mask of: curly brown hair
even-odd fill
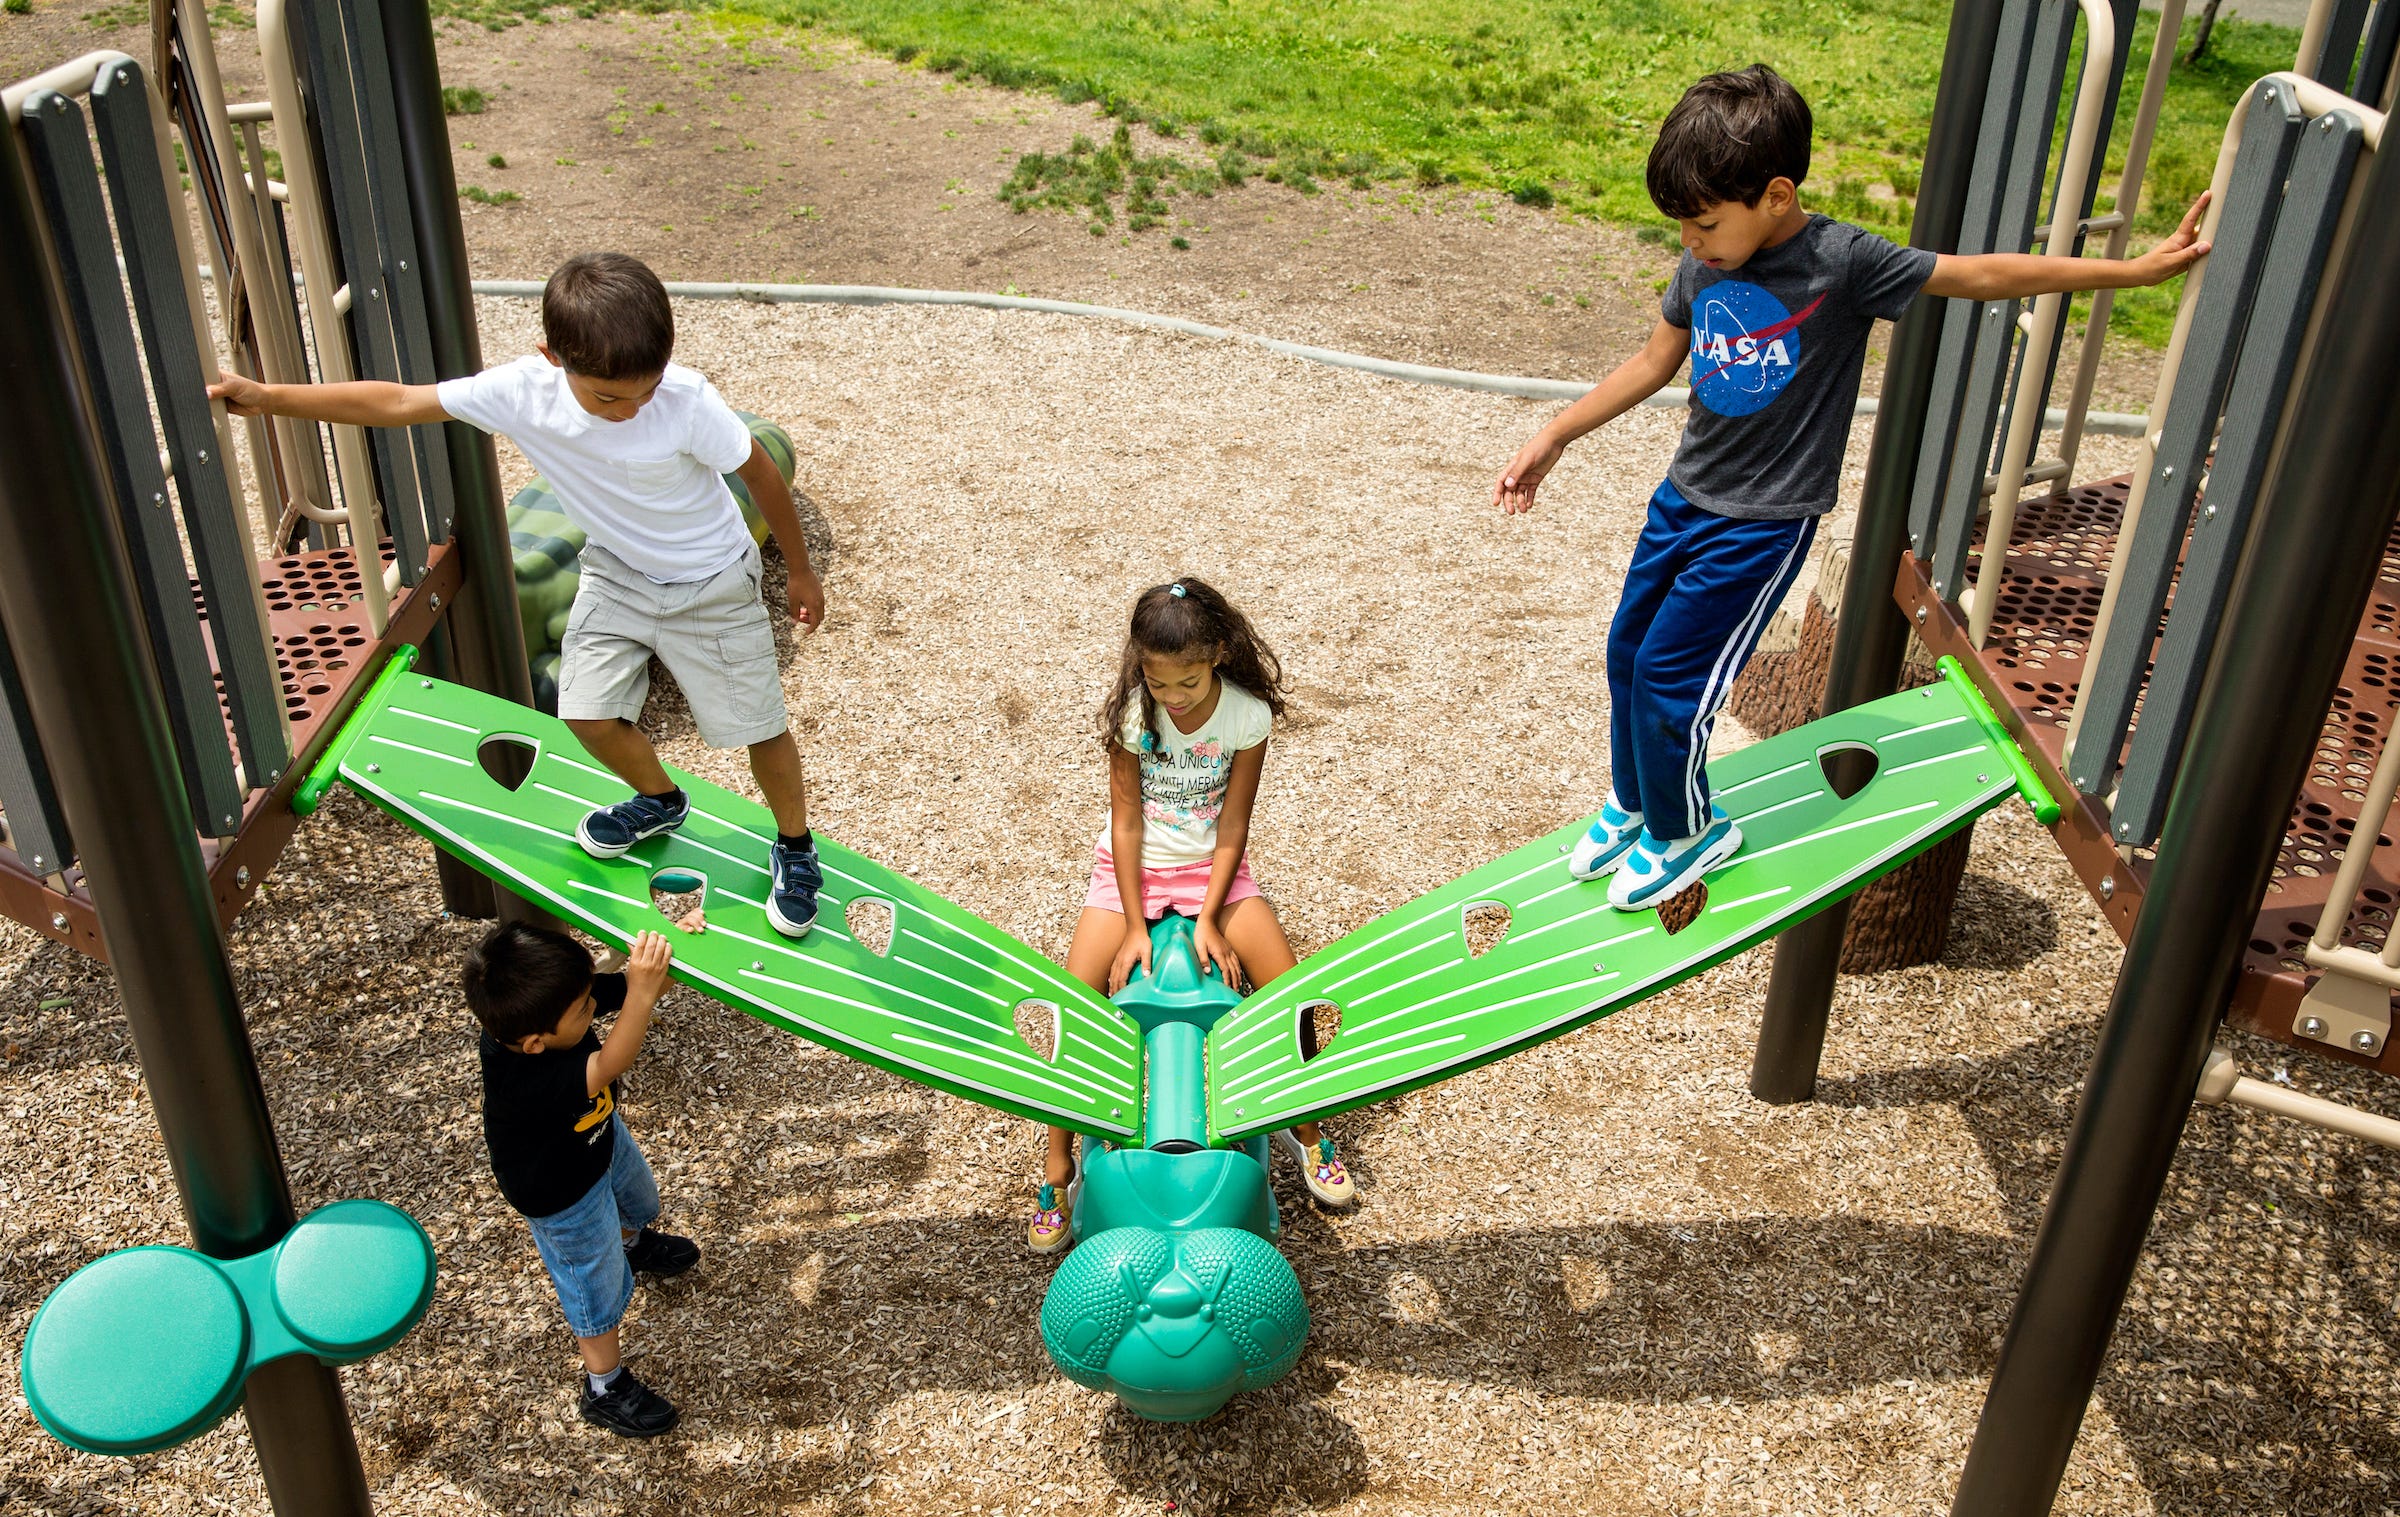
[[[1155,705],[1143,677],[1143,655],[1193,659],[1211,653],[1216,674],[1264,702],[1276,718],[1287,711],[1286,684],[1280,661],[1242,612],[1207,582],[1189,576],[1142,591],[1135,603],[1116,681],[1101,708],[1099,736],[1104,747],[1120,747],[1129,705],[1138,699],[1142,729],[1146,735],[1155,720]]]

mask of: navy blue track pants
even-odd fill
[[[1641,811],[1650,834],[1667,842],[1704,831],[1709,805],[1705,758],[1714,718],[1805,561],[1818,518],[1762,521],[1723,517],[1689,503],[1671,483],[1661,482],[1632,557],[1607,644],[1614,793],[1619,807]]]

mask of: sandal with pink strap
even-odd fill
[[[1062,1192],[1062,1188],[1046,1182],[1039,1189],[1036,1208],[1028,1227],[1027,1239],[1030,1250],[1037,1255],[1052,1254],[1065,1248],[1072,1240],[1073,1196]]]
[[[1273,1134],[1275,1145],[1299,1164],[1306,1188],[1319,1203],[1332,1208],[1348,1207],[1356,1200],[1356,1190],[1346,1168],[1336,1155],[1333,1141],[1323,1137],[1314,1145],[1304,1144],[1292,1129],[1281,1129]]]

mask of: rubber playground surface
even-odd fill
[[[235,930],[232,949],[300,1202],[376,1195],[423,1219],[441,1254],[432,1312],[402,1346],[344,1373],[379,1510],[394,1513],[1344,1512],[1923,1512],[1947,1505],[2119,953],[2049,845],[2014,802],[1982,823],[1947,954],[1928,968],[1843,982],[1817,1103],[1768,1109],[1745,1089],[1763,950],[1542,1049],[1331,1124],[1364,1194],[1353,1215],[1313,1213],[1286,1168],[1275,1177],[1316,1328],[1297,1372],[1200,1426],[1147,1425],[1055,1373],[1034,1323],[1051,1267],[1022,1250],[1039,1140],[1033,1129],[837,1058],[679,989],[666,1001],[625,1106],[702,1267],[639,1297],[626,1326],[631,1363],[686,1408],[678,1434],[635,1447],[574,1420],[574,1355],[530,1242],[488,1177],[469,1021],[451,986],[476,924],[443,921],[426,848],[346,792],[335,793]],[[1043,315],[681,304],[682,357],[799,439],[800,484],[830,528],[828,627],[780,650],[822,829],[1040,947],[1063,953],[1105,807],[1092,716],[1133,590],[1181,571],[1221,583],[1288,658],[1298,698],[1272,749],[1255,830],[1254,866],[1303,953],[1587,810],[1605,775],[1600,645],[1638,510],[1670,452],[1678,417],[1642,411],[1573,456],[1529,519],[1489,513],[1489,478],[1543,408],[1332,371],[1248,348]],[[2400,1504],[2392,1385],[2400,1365],[2400,1159],[2244,1111],[2196,1116],[2060,1497],[2062,1513],[2374,1513]],[[0,1371],[47,1290],[100,1252],[182,1236],[173,1191],[106,973],[13,927],[0,932]],[[173,1453],[112,1462],[67,1453],[18,1406],[0,1424],[0,1508],[46,1514],[263,1511],[240,1419]],[[664,692],[650,714],[669,760],[746,789]],[[2389,1086],[2295,1060],[2294,1084],[2384,1112],[2400,1111]],[[531,344],[531,303],[483,303],[494,360]],[[2284,1067],[2276,1049],[2238,1045],[2254,1074]]]

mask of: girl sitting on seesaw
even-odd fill
[[[1150,970],[1149,923],[1172,910],[1195,918],[1194,943],[1204,965],[1215,964],[1226,985],[1262,987],[1295,966],[1296,955],[1250,871],[1245,846],[1273,719],[1285,710],[1281,665],[1239,610],[1208,584],[1188,577],[1145,591],[1137,598],[1117,680],[1101,711],[1101,737],[1110,759],[1110,823],[1098,844],[1089,891],[1068,950],[1065,969],[1097,991],[1112,995],[1126,984],[1136,966]],[[1050,1127],[1045,1176],[1027,1233],[1035,1253],[1054,1253],[1070,1241],[1076,1163],[1070,1131]],[[1316,1123],[1275,1132],[1276,1145],[1297,1159],[1310,1194],[1327,1206],[1346,1206],[1356,1198],[1353,1183]],[[1310,1022],[1302,1018],[1303,1053],[1313,1052]]]

